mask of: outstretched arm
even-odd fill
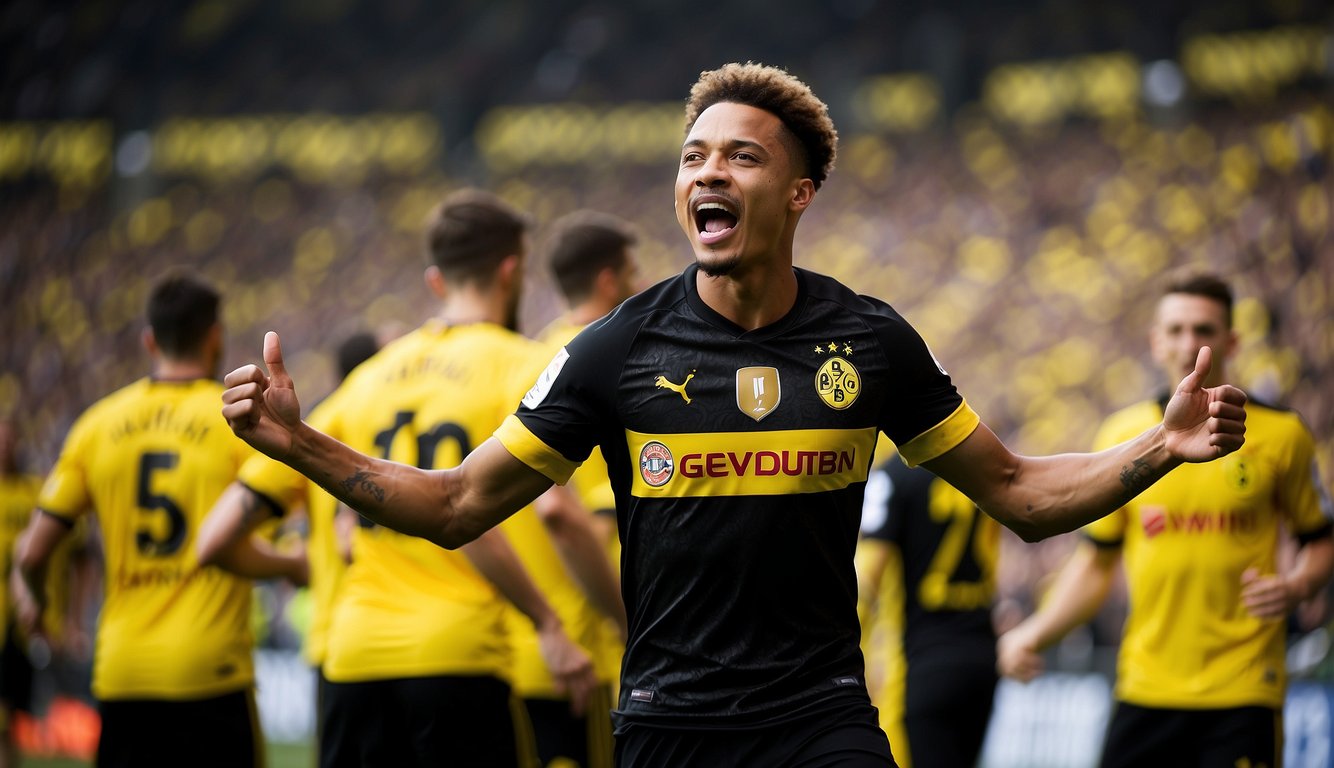
[[[1245,394],[1228,384],[1208,389],[1201,387],[1211,365],[1212,351],[1206,346],[1200,350],[1194,371],[1183,379],[1166,408],[1163,423],[1125,443],[1097,453],[1033,457],[1015,455],[983,424],[959,445],[924,465],[974,500],[981,509],[1029,541],[1072,530],[1118,509],[1182,462],[1206,462],[1236,450],[1244,443]]]
[[[494,437],[484,441],[457,467],[446,470],[425,470],[366,456],[306,425],[300,418],[300,408],[291,379],[285,371],[278,334],[269,331],[264,340],[264,360],[269,374],[250,364],[226,375],[223,414],[236,434],[258,450],[293,467],[346,504],[378,524],[426,539],[450,549],[472,540],[536,498],[553,482],[514,457]]]

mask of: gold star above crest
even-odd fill
[[[815,346],[814,351],[817,354],[823,354],[824,350],[822,346],[819,345]]]
[[[843,350],[845,355],[851,356],[853,352],[853,349],[850,343],[845,343]]]
[[[836,352],[838,349],[838,345],[834,342],[830,342],[827,348],[830,353]]]

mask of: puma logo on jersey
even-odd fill
[[[694,376],[695,372],[691,371],[682,383],[678,384],[671,382],[661,375],[657,376],[655,380],[655,386],[658,388],[665,388],[677,392],[684,400],[686,404],[690,404],[693,400],[686,392],[686,387]]]

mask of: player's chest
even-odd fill
[[[817,424],[831,428],[852,428],[873,424],[889,370],[873,335],[865,332],[834,327],[786,334],[781,339],[751,341],[718,334],[660,332],[643,334],[627,357],[618,386],[619,407],[628,428],[648,432],[717,431],[767,431],[804,428]]]
[[[1266,535],[1276,523],[1278,513],[1274,505],[1280,479],[1278,468],[1263,454],[1242,450],[1213,462],[1181,466],[1140,495],[1133,504],[1134,520],[1146,542],[1174,540],[1178,538],[1219,537],[1234,539],[1249,539]]]

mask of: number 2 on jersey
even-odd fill
[[[929,566],[918,587],[918,598],[921,605],[928,610],[966,610],[985,607],[990,604],[994,594],[994,574],[999,544],[994,523],[979,511],[971,500],[942,480],[934,479],[929,490],[929,513],[933,522],[947,526]],[[958,579],[961,564],[969,554],[980,577],[976,582]]]

